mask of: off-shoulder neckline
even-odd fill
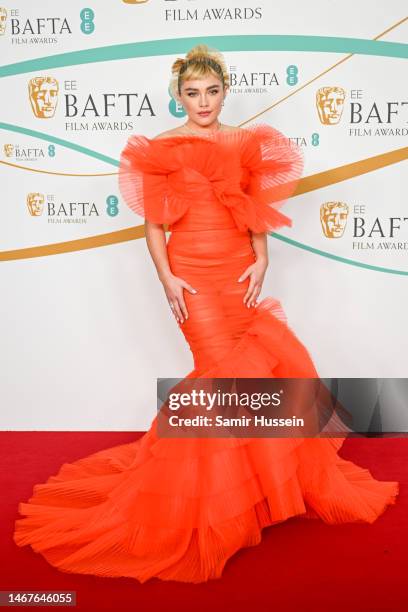
[[[179,134],[157,138],[150,138],[144,135],[142,136],[150,143],[155,143],[184,140],[194,140],[196,139],[208,141],[215,141],[221,138],[226,138],[231,136],[242,136],[246,135],[249,136],[255,133],[259,129],[267,128],[272,129],[270,125],[264,122],[257,122],[245,128],[234,129],[230,130],[218,130],[211,134],[204,135],[189,133],[191,134]]]

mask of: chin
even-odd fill
[[[206,117],[202,117],[198,116],[196,121],[202,125],[208,125],[213,123],[217,120],[217,116],[216,116],[213,114],[210,115]]]

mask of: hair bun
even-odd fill
[[[171,69],[173,73],[178,73],[185,62],[186,60],[183,58],[177,58],[172,65]]]
[[[195,64],[205,64],[216,73],[223,83],[224,87],[230,86],[228,70],[225,61],[221,52],[216,49],[211,48],[207,45],[202,43],[195,46],[187,52],[185,59],[178,57],[173,63],[171,68],[172,76],[170,82],[170,91],[172,96],[177,98],[179,91],[179,84],[183,74],[187,68],[188,75],[191,75],[190,66]],[[202,78],[198,75],[203,74],[200,69],[198,73],[196,70],[197,78]]]

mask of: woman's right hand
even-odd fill
[[[161,279],[170,307],[177,321],[185,322],[183,317],[188,318],[188,314],[184,299],[183,290],[184,288],[194,295],[197,291],[188,283],[185,280],[170,273]]]

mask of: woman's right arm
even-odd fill
[[[162,224],[155,223],[145,220],[145,231],[147,246],[157,271],[160,281],[163,282],[163,279],[171,273],[167,252],[167,248],[165,232]]]
[[[171,270],[168,258],[166,238],[164,229],[162,224],[155,223],[145,220],[145,232],[148,249],[154,263],[159,279],[163,285],[168,301],[177,321],[184,322],[183,314],[187,320],[188,314],[183,295],[183,288],[185,288],[193,294],[197,291],[183,279],[174,275]]]

